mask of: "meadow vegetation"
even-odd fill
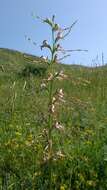
[[[48,64],[48,60],[34,56],[6,49],[0,49],[0,186],[2,190],[76,190],[107,190],[107,95],[107,69],[106,65],[101,67],[95,67],[91,68],[87,67],[61,64],[53,64],[58,60],[53,60],[54,56],[49,61],[50,65]],[[61,102],[59,102],[53,106],[53,102],[57,96],[60,98]],[[53,87],[52,84],[54,74],[55,74]],[[53,90],[50,93],[49,89]]]

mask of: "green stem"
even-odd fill
[[[49,190],[53,189],[51,188],[52,186],[52,133],[53,119],[51,108],[52,102],[52,98],[53,92],[52,94],[53,90],[53,80],[51,80],[49,86],[49,130],[48,137],[49,147],[48,152],[49,150],[48,155],[49,153],[48,157],[49,155],[49,161],[48,165],[49,169]]]
[[[53,82],[54,79],[50,81],[49,88],[49,135],[48,133],[49,137],[48,135],[49,140],[48,138],[49,144],[49,150],[48,148],[49,153],[48,151],[49,157],[49,164],[48,162],[49,166],[48,164],[49,168],[49,190],[53,189],[52,188],[52,133],[53,121],[53,117],[51,108],[52,104],[53,92],[53,84],[54,80]],[[52,29],[52,47],[53,49],[51,59],[50,66],[50,70],[52,73],[53,75],[53,71],[52,70],[54,69],[52,69],[54,57],[54,44],[55,46],[54,41],[54,32]]]
[[[52,131],[52,124],[53,120],[52,111],[49,109],[49,143],[50,141],[49,146],[49,154],[51,157],[52,149],[52,143],[51,145],[52,137],[51,133]],[[53,79],[54,80],[53,78],[50,82],[49,87],[49,107],[50,109],[52,105],[53,88],[53,81],[54,83]],[[51,70],[53,70],[52,66],[53,67],[54,51],[54,44],[55,46],[54,41],[54,32],[52,29],[52,47],[53,49],[51,59],[50,66],[50,70],[52,73],[53,75],[53,71]]]
[[[53,81],[50,81],[50,85],[49,96],[49,142],[50,142],[51,142],[52,138],[51,131],[52,133],[52,125],[53,119],[51,109],[52,101],[52,97],[53,85]],[[49,153],[51,157],[51,155],[52,149],[51,151],[52,146],[51,143],[50,143],[49,143],[50,147],[49,145]]]

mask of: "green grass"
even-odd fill
[[[19,190],[48,190],[48,179],[47,166],[46,162],[43,162],[43,153],[45,149],[45,140],[43,132],[47,124],[48,101],[47,92],[41,89],[40,85],[46,76],[47,66],[43,59],[35,56],[29,55],[15,51],[1,48],[0,51],[0,185],[1,189]],[[56,154],[60,149],[65,156],[62,158],[56,158],[52,164],[52,186],[53,190],[107,190],[107,95],[107,66],[91,68],[86,67],[60,64],[56,64],[53,70],[63,70],[68,76],[67,80],[56,82],[53,89],[58,89],[63,88],[65,93],[65,99],[66,101],[63,106],[59,106],[57,116],[65,128],[64,132],[60,135],[59,132],[53,132],[54,143],[53,147]]]

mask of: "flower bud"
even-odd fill
[[[58,24],[55,24],[53,28],[54,31],[58,31],[60,27],[59,26]]]

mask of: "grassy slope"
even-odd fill
[[[38,75],[38,69],[46,68],[46,63],[43,62],[43,60],[37,57],[24,54],[16,51],[5,49],[0,49],[0,108],[1,112],[0,113],[0,119],[2,124],[4,125],[6,121],[9,122],[9,120],[17,123],[24,124],[31,122],[35,125],[35,122],[38,122],[37,126],[40,124],[39,117],[46,117],[47,103],[47,95],[45,91],[40,91],[40,85],[45,77],[40,72]],[[61,116],[61,120],[65,119],[69,121],[70,116],[70,112],[66,110],[72,107],[75,109],[80,110],[80,116],[82,112],[81,109],[85,110],[84,106],[90,109],[89,107],[93,107],[96,111],[97,117],[102,118],[105,116],[106,118],[106,111],[105,113],[107,99],[106,95],[107,91],[106,85],[107,85],[107,67],[95,68],[90,68],[79,66],[65,65],[59,64],[55,66],[55,70],[62,70],[68,75],[68,79],[64,81],[58,83],[56,80],[55,88],[63,88],[65,92],[65,98],[68,100],[64,108],[68,117],[63,117],[63,110]],[[27,73],[26,68],[29,69],[30,67],[30,74],[24,75]],[[32,72],[32,68],[37,71],[35,74]],[[30,58],[26,60],[26,56]]]
[[[18,162],[12,162],[12,155],[9,153],[4,153],[6,148],[13,149],[8,145],[10,141],[14,146],[13,140],[15,137],[18,138],[19,148],[23,150],[20,144],[21,143],[26,147],[27,145],[22,143],[22,141],[27,143],[27,139],[30,133],[38,139],[38,135],[43,127],[46,125],[47,115],[47,96],[46,92],[40,90],[40,85],[45,75],[45,73],[42,77],[42,72],[38,73],[38,69],[46,68],[46,63],[42,62],[44,60],[37,57],[24,54],[16,51],[5,49],[0,49],[0,126],[1,124],[0,132],[1,140],[0,144],[3,159],[10,159],[10,167],[11,163],[21,169],[21,162],[18,166],[21,154],[18,152],[19,158]],[[87,129],[94,130],[96,143],[100,134],[100,130],[103,130],[107,123],[106,109],[107,99],[106,95],[107,91],[106,85],[107,85],[107,67],[94,68],[90,68],[79,66],[72,66],[59,64],[55,66],[55,70],[63,70],[68,75],[68,79],[64,81],[56,82],[54,89],[63,88],[65,93],[66,103],[60,108],[61,112],[59,110],[58,115],[59,119],[66,127],[69,135],[68,136],[69,141],[65,140],[64,151],[72,156],[76,154],[74,149],[70,152],[71,141],[73,141],[75,145],[79,143],[80,147],[83,146],[81,140],[82,136],[80,129],[85,130]],[[30,68],[31,70],[30,75],[25,73],[26,69],[24,68]],[[33,163],[31,159],[27,154],[29,162]],[[0,168],[4,167],[1,160],[0,164]],[[92,141],[92,136],[91,138],[89,133],[89,140]],[[25,162],[25,167],[27,172],[26,160]],[[23,133],[23,138],[19,136]],[[61,139],[57,141],[60,144]],[[86,149],[83,147],[83,153]],[[15,156],[16,160],[18,159],[16,154]],[[30,61],[25,57],[28,56]],[[84,153],[91,157],[88,153]],[[34,69],[37,72],[33,73]],[[25,151],[27,152],[30,147]],[[78,135],[78,141],[76,140]],[[80,149],[80,155],[82,154]],[[93,159],[95,155],[93,155],[92,158]],[[33,149],[30,153],[32,154]],[[28,164],[28,168],[30,167]],[[26,158],[26,152],[25,155]]]

